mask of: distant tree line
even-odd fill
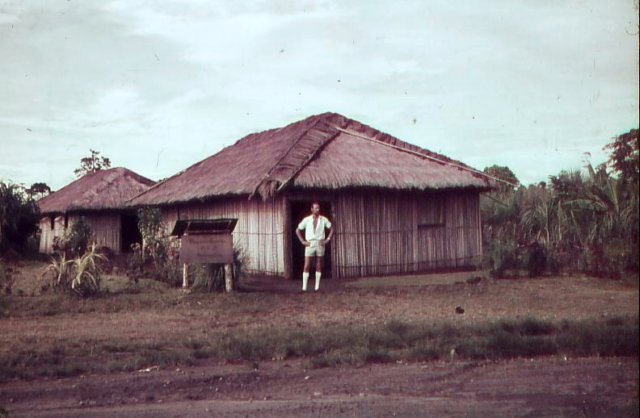
[[[27,241],[37,230],[37,225],[39,218],[39,212],[38,207],[34,199],[23,186],[7,182],[0,182],[0,252],[11,250],[21,251],[24,247]]]
[[[485,263],[495,276],[503,276],[510,270],[528,270],[531,276],[562,271],[582,272],[599,276],[618,277],[627,270],[638,271],[638,199],[639,159],[638,130],[634,129],[617,137],[604,148],[610,154],[607,162],[596,167],[587,162],[586,175],[578,171],[564,171],[549,177],[549,181],[523,187],[508,167],[493,166],[485,169],[487,173],[506,181],[500,182],[497,189],[483,197],[481,208],[482,214]]]

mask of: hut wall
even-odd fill
[[[85,215],[73,214],[68,216],[67,221],[68,228],[82,216],[90,227],[92,231],[98,247],[109,247],[114,253],[121,253],[121,232],[120,215],[116,213],[102,213],[100,214],[89,214]],[[62,237],[65,232],[65,215],[60,215],[55,217],[54,222],[54,229],[51,228],[51,218],[47,216],[40,219],[40,224],[41,233],[39,247],[39,252],[49,254],[53,252],[54,237]]]
[[[333,262],[335,277],[347,277],[418,272],[441,268],[452,268],[476,265],[480,260],[482,253],[479,211],[479,192],[458,192],[434,193],[377,193],[355,192],[337,194],[334,199],[336,234]]]
[[[167,229],[171,229],[177,219],[201,219],[234,218],[238,219],[233,235],[234,246],[241,249],[246,257],[247,263],[245,267],[247,272],[283,276],[285,275],[284,258],[284,252],[285,200],[280,197],[263,201],[258,198],[249,200],[245,197],[202,203],[194,203],[163,208],[163,221]]]
[[[100,213],[98,214],[76,215],[70,216],[69,225],[83,217],[85,221],[90,227],[95,239],[97,247],[108,247],[115,253],[121,253],[121,217],[119,213]]]
[[[53,253],[53,248],[54,238],[64,235],[64,216],[55,216],[53,220],[53,229],[50,215],[42,218],[41,217],[39,225],[41,232],[40,236],[39,249],[39,253],[49,254]]]

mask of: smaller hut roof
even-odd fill
[[[42,214],[55,213],[63,213],[75,211],[107,210],[122,209],[126,207],[125,202],[148,189],[155,182],[125,168],[119,167],[88,174],[76,180],[55,192],[41,199],[37,202]]]

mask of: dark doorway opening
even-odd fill
[[[296,229],[303,218],[311,214],[310,208],[312,200],[306,201],[290,201],[291,219],[291,237],[292,245],[291,247],[293,252],[291,256],[292,276],[295,280],[301,280],[304,264],[304,247],[300,242],[296,234]],[[322,278],[332,278],[332,272],[331,243],[327,247],[325,252]],[[319,212],[333,222],[331,215],[332,211],[331,203],[328,201],[318,201],[321,209]],[[311,278],[315,277],[315,260],[310,267]]]
[[[121,252],[131,252],[132,250],[131,246],[135,243],[142,244],[142,236],[139,230],[138,225],[138,219],[136,213],[127,213],[121,215]]]

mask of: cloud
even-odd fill
[[[248,133],[283,125],[319,112],[336,111],[407,140],[480,167],[494,163],[510,166],[523,182],[534,181],[577,161],[584,150],[597,154],[610,137],[638,125],[637,37],[627,33],[637,25],[637,16],[630,2],[514,2],[505,0],[468,3],[408,0],[397,3],[356,1],[164,1],[121,0],[102,3],[13,1],[0,10],[0,97],[10,99],[0,102],[0,174],[31,182],[44,180],[59,188],[89,149],[99,149],[117,165],[123,165],[150,177],[166,177],[214,153]]]

